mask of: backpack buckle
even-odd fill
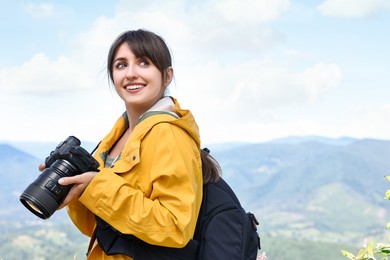
[[[252,222],[254,229],[257,230],[257,227],[255,226],[259,225],[259,223],[256,217],[253,213],[249,212],[248,211],[248,215],[250,219]]]

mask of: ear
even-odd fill
[[[165,72],[164,85],[166,87],[170,84],[174,76],[174,71],[172,67],[168,67]]]

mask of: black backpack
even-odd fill
[[[260,239],[257,232],[257,225],[259,224],[253,214],[245,211],[241,206],[239,201],[234,193],[227,183],[221,178],[216,182],[211,182],[203,186],[203,198],[194,237],[184,248],[172,248],[150,245],[131,235],[123,234],[116,230],[100,218],[96,216],[97,224],[96,233],[96,237],[100,246],[107,255],[122,254],[131,256],[135,259],[149,260],[154,259],[164,260],[179,259],[187,260],[191,259],[204,260],[213,260],[217,259],[232,260],[255,260],[260,248]],[[91,248],[91,243],[88,250],[89,252]]]
[[[163,260],[181,259],[188,260],[195,258],[198,260],[214,260],[218,259],[231,260],[255,260],[260,249],[260,238],[257,232],[258,221],[253,214],[244,210],[235,194],[228,184],[220,177],[218,181],[206,183],[203,187],[203,197],[200,211],[198,217],[194,238],[183,248],[172,248],[150,245],[131,235],[123,234],[116,230],[103,220],[96,216],[97,226],[91,240],[87,254],[88,255],[91,249],[95,236],[100,246],[107,255],[124,254],[133,257],[133,259],[150,260],[154,259]],[[209,149],[202,149],[209,154]]]
[[[257,258],[258,250],[261,249],[260,243],[260,239],[257,232],[257,225],[259,224],[255,216],[251,213],[244,210],[235,194],[228,184],[221,178],[216,182],[211,182],[203,186],[203,199],[198,219],[194,238],[198,243],[198,260],[213,260],[218,259],[231,260],[254,260]]]

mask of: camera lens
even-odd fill
[[[58,159],[51,166],[43,171],[34,182],[29,185],[20,197],[20,200],[24,206],[37,216],[43,219],[47,219],[52,215],[69,192],[71,185],[63,186],[58,184],[58,180],[63,177],[73,176],[77,174],[77,168],[76,168],[66,160]]]
[[[29,205],[26,205],[34,211],[38,213],[36,214],[44,215],[44,213],[31,202],[27,200],[25,202]]]

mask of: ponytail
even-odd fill
[[[216,159],[212,157],[209,153],[210,153],[210,150],[206,148],[202,148],[200,152],[201,156],[202,166],[203,186],[210,182],[216,182],[219,180],[221,173],[221,168]]]

